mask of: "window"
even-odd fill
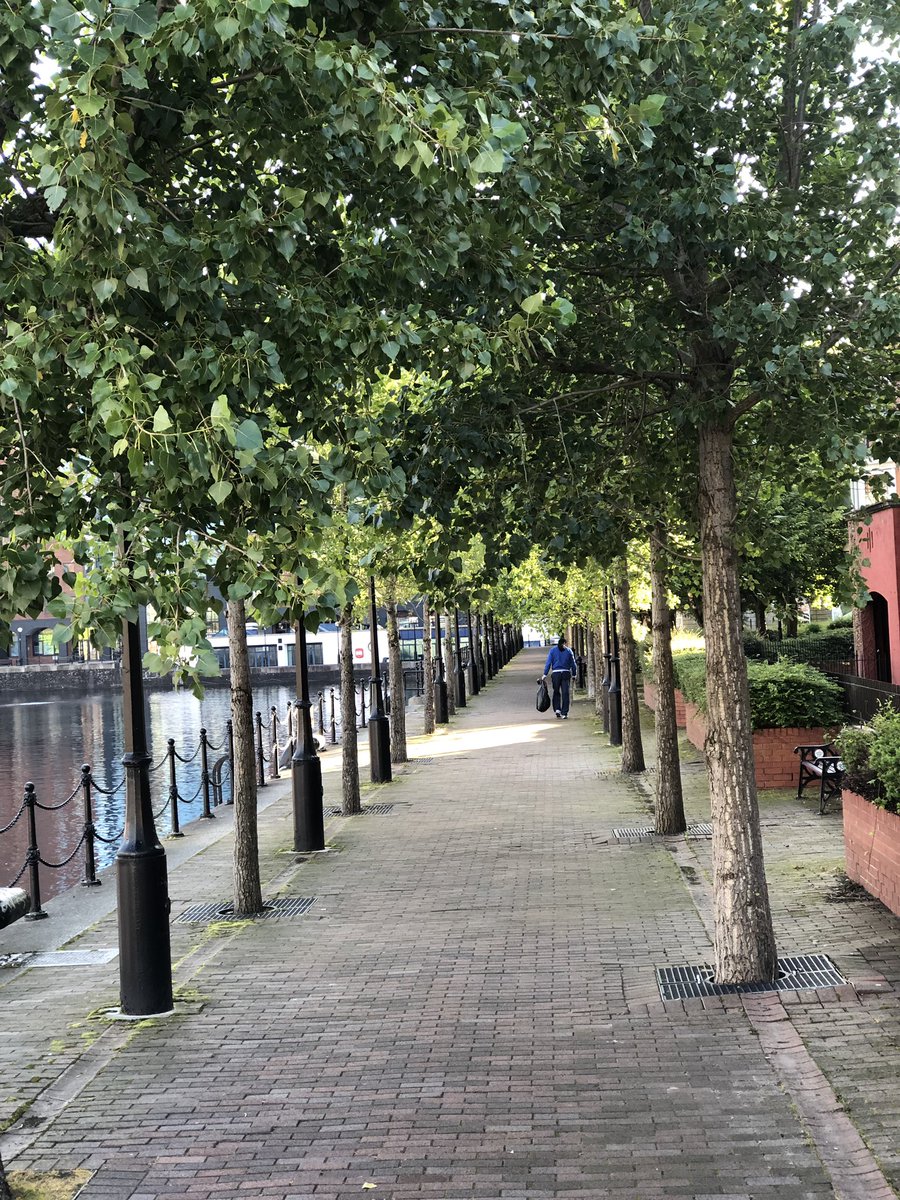
[[[323,652],[323,643],[307,643],[307,661],[308,665],[323,665],[324,661]]]
[[[261,668],[277,666],[277,648],[275,645],[265,644],[260,646],[248,646],[248,653],[249,666],[252,668]]]
[[[33,637],[33,644],[32,649],[35,656],[40,656],[51,657],[57,655],[57,649],[53,642],[52,631],[47,629],[35,633]]]

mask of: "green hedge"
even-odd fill
[[[900,811],[900,712],[885,701],[867,726],[849,726],[842,729],[836,741],[846,767],[845,786],[881,807],[893,812]]]
[[[854,652],[853,629],[837,629],[775,644],[779,658],[811,663],[840,661],[853,658]]]
[[[842,720],[841,704],[842,689],[809,665],[787,662],[770,663],[749,661],[748,668],[752,728],[756,730],[765,728],[837,726]],[[694,653],[677,655],[674,660],[677,685],[685,699],[696,705],[703,713],[707,711],[705,681],[705,654]]]

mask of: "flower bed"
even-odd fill
[[[878,806],[855,792],[845,789],[842,794],[843,808],[843,824],[847,875],[884,904],[894,913],[900,917],[900,815]]]

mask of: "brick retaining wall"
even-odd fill
[[[842,794],[843,825],[847,874],[900,917],[900,815],[887,812],[852,791],[844,790]]]
[[[655,711],[658,703],[658,686],[654,681],[645,680],[643,686],[643,696],[644,702],[651,711]],[[686,723],[685,701],[680,691],[676,687],[675,692],[675,716],[677,728],[685,728]]]
[[[793,753],[797,745],[824,743],[830,734],[821,728],[788,727],[784,728],[756,730],[753,734],[753,745],[757,788],[784,789],[797,787],[799,772],[799,755]],[[707,727],[705,716],[691,702],[685,704],[686,712],[686,733],[689,741],[698,749],[703,751]]]

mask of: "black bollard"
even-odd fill
[[[126,806],[123,838],[116,860],[118,908],[118,933],[120,972],[120,1000],[122,1015],[132,1017],[159,1015],[173,1011],[173,1001],[166,855],[155,831],[149,773],[151,758],[148,749],[139,623],[124,621],[121,669],[123,687],[126,790]]]
[[[30,908],[24,919],[31,921],[49,918],[49,914],[42,908],[39,877],[40,857],[37,835],[35,810],[37,803],[34,784],[28,781],[25,786],[23,804],[27,812],[28,835],[29,843],[26,854],[26,860],[29,874]]]
[[[208,737],[206,728],[200,728],[200,753],[202,806],[201,819],[214,819],[216,815],[211,812],[210,801],[210,776],[208,758]]]
[[[96,878],[95,837],[95,827],[93,819],[92,800],[92,781],[91,768],[89,764],[84,764],[81,769],[81,780],[83,803],[84,868],[84,877],[81,882],[81,886],[100,886],[102,882]]]
[[[296,623],[295,672],[297,696],[295,730],[295,746],[291,764],[292,772],[292,791],[294,826],[294,849],[300,853],[325,850],[323,795],[321,764],[317,755],[312,728],[305,626],[302,619]]]
[[[175,740],[170,738],[167,742],[167,754],[169,773],[169,801],[171,829],[171,836],[179,838],[184,836],[180,828],[180,818],[178,806],[178,792],[176,774],[176,761]]]
[[[466,707],[466,688],[465,669],[463,665],[459,628],[459,609],[454,606],[454,620],[456,651],[455,686],[455,700],[458,708]]]
[[[372,674],[370,685],[369,743],[370,747],[370,779],[376,783],[383,783],[392,781],[392,773],[390,749],[390,722],[384,710],[377,632],[378,634],[374,576],[370,576],[370,632],[372,663]]]

